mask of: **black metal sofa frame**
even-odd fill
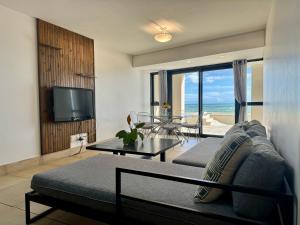
[[[228,222],[232,224],[254,225],[261,224],[261,221],[253,222],[247,222],[232,218],[211,213],[205,213],[171,204],[160,202],[145,200],[122,194],[122,185],[121,187],[122,174],[133,174],[138,176],[142,176],[155,178],[196,185],[198,185],[221,189],[232,192],[238,192],[273,198],[276,202],[278,219],[278,224],[285,225],[293,225],[293,212],[294,196],[285,178],[284,181],[284,192],[275,192],[252,188],[233,185],[228,185],[202,180],[193,179],[185,177],[173,176],[162,174],[120,168],[116,168],[116,209],[115,213],[104,213],[98,210],[67,201],[58,199],[40,194],[35,191],[29,192],[25,194],[25,208],[26,224],[30,224],[46,216],[55,210],[59,209],[65,211],[93,219],[110,224],[140,224],[142,223],[127,218],[122,215],[122,199],[129,199],[135,201],[164,207],[203,216],[214,219]],[[52,208],[44,212],[31,218],[30,211],[30,202],[38,203]]]

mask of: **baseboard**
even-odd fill
[[[79,147],[75,147],[77,148],[68,149],[57,152],[39,156],[28,159],[23,160],[3,165],[0,166],[0,176],[6,175],[12,173],[31,168],[32,167],[45,164],[51,161],[60,159],[68,157],[78,152],[79,151]],[[84,147],[83,152],[86,151]]]

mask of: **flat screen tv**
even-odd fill
[[[53,118],[55,122],[63,122],[80,121],[87,120],[95,118],[94,101],[94,94],[93,90],[89,89],[76,88],[58,87],[53,87],[53,91],[52,95],[53,99]]]

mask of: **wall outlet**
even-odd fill
[[[77,134],[70,136],[70,148],[79,147],[82,145],[87,145],[88,135],[87,133],[79,133],[81,134]]]

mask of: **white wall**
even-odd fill
[[[140,112],[141,111],[149,111],[150,100],[149,91],[150,82],[149,75],[150,74],[141,72],[132,68],[131,61],[131,57],[125,54],[105,49],[101,47],[101,43],[95,40],[95,75],[97,76],[96,81],[96,108],[97,130],[97,141],[101,140],[111,138],[121,129],[127,129],[128,127],[126,120],[127,115],[132,111]]]
[[[0,165],[9,163],[33,157],[40,154],[39,141],[39,124],[38,101],[37,61],[36,38],[35,19],[4,7],[0,6],[0,28],[1,32],[0,37],[0,97],[1,101],[0,112]]]
[[[293,170],[295,182],[295,189],[299,200],[300,174],[299,161],[300,153],[300,30],[299,26],[300,22],[300,13],[299,15],[300,4],[300,0],[274,0],[267,27],[267,33],[265,58],[264,103],[264,119],[271,136],[272,141],[276,147],[286,159]],[[300,224],[299,218],[297,223]]]
[[[0,111],[0,165],[6,164],[26,159],[35,157],[40,155],[39,118],[38,95],[38,80],[36,30],[36,26],[35,19],[15,11],[11,10],[0,5],[0,95],[1,102]],[[138,111],[150,111],[149,106],[150,102],[149,77],[149,73],[144,73],[132,68],[132,61],[130,56],[102,48],[100,43],[95,40],[95,73],[97,77],[96,84],[97,141],[113,137],[118,130],[127,128],[126,121],[126,116],[131,110]]]

